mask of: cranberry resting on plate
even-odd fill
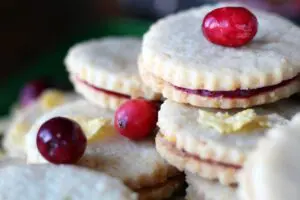
[[[116,128],[120,134],[133,140],[139,140],[144,138],[151,134],[155,130],[158,117],[158,113],[157,106],[155,103],[142,99],[133,99],[135,100],[130,100],[121,105],[115,114],[114,124]]]
[[[240,47],[247,44],[253,39],[257,32],[258,27],[258,23],[257,19],[254,14],[247,9],[242,7],[221,7],[223,8],[218,8],[212,11],[206,15],[203,21],[202,28],[203,33],[206,38],[211,42],[215,44],[230,47]]]
[[[85,151],[87,144],[87,140],[80,126],[74,121],[66,118],[60,117],[55,117],[45,122],[40,128],[37,135],[36,141],[37,147],[42,156],[47,160],[52,163],[57,164],[72,164],[77,162],[81,158]]]

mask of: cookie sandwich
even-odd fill
[[[163,199],[168,198],[183,186],[184,178],[177,169],[168,164],[160,157],[155,148],[153,137],[149,136],[142,139],[136,135],[135,129],[125,133],[119,134],[113,126],[116,121],[116,125],[126,126],[130,129],[129,121],[124,121],[120,120],[114,121],[114,112],[108,109],[101,108],[84,100],[80,100],[75,102],[59,107],[42,116],[34,125],[26,137],[27,147],[27,161],[29,164],[62,163],[67,163],[88,168],[108,174],[123,181],[128,187],[139,194],[139,199]],[[126,111],[118,112],[122,116]],[[134,108],[140,106],[135,104]],[[130,115],[124,118],[129,119]],[[140,120],[143,118],[140,114]],[[147,124],[142,127],[146,128]],[[132,114],[132,107],[130,109]],[[128,138],[138,139],[134,140]]]
[[[4,133],[3,147],[5,150],[8,156],[24,158],[25,154],[25,136],[30,129],[33,124],[40,116],[49,111],[60,105],[70,102],[74,101],[80,97],[78,95],[71,92],[68,93],[60,91],[56,89],[46,89],[37,97],[25,106],[23,106],[14,113],[10,119],[10,122],[7,127]]]
[[[297,189],[300,182],[300,178],[299,174],[300,170],[300,165],[297,158],[298,156],[298,149],[300,145],[300,136],[299,132],[300,124],[300,116],[298,113],[288,125],[272,129],[268,132],[267,136],[260,141],[258,146],[251,154],[239,176],[239,184],[240,186],[238,192],[240,200],[280,200],[284,199],[295,200],[300,199],[300,191]]]
[[[19,164],[21,165],[10,165],[0,168],[0,199],[18,200],[22,199],[39,200],[41,199],[46,200],[50,200],[54,199],[59,200],[65,200],[69,199],[76,200],[82,200],[84,199],[95,200],[100,198],[104,200],[137,200],[137,195],[129,189],[120,181],[105,174],[77,167],[64,165],[25,165]]]
[[[263,138],[266,132],[271,128],[286,124],[292,116],[299,112],[300,106],[298,102],[293,100],[283,100],[279,102],[262,107],[251,108],[244,110],[225,110],[198,108],[177,103],[167,99],[162,105],[159,112],[158,125],[160,129],[156,139],[156,148],[160,155],[164,158],[171,164],[181,170],[194,173],[201,177],[211,180],[219,180],[220,184],[231,185],[237,185],[237,173],[241,170],[248,155],[256,146],[259,139]]]
[[[139,38],[125,37],[109,37],[105,38],[91,40],[77,44],[70,49],[65,59],[65,64],[70,74],[70,79],[78,93],[82,94],[88,100],[104,108],[116,109],[128,99],[140,97],[151,100],[160,100],[160,95],[154,92],[150,89],[144,86],[141,81],[139,76],[137,64],[137,59],[141,46],[141,42]]]
[[[144,36],[141,53],[139,59],[139,70],[144,83],[167,98],[180,103],[190,104],[195,106],[228,109],[233,108],[243,108],[270,103],[286,98],[299,91],[300,58],[297,53],[300,49],[300,28],[289,21],[275,14],[269,13],[255,9],[250,9],[224,4],[219,4],[215,6],[209,5],[174,14],[160,20],[152,26]],[[232,12],[236,13],[235,17],[230,17]]]

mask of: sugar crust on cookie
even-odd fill
[[[65,59],[65,64],[70,74],[79,79],[85,81],[94,86],[134,97],[156,98],[159,94],[154,94],[149,88],[144,87],[138,74],[137,63],[137,58],[140,51],[141,43],[141,39],[130,37],[107,37],[102,39],[95,39],[77,44],[70,49]]]
[[[300,49],[300,39],[296,36],[300,34],[300,28],[295,25],[291,22],[277,15],[254,9],[249,9],[257,16],[259,23],[258,33],[252,42],[247,46],[240,48],[229,48],[215,45],[206,40],[201,31],[201,24],[204,17],[211,10],[218,7],[227,6],[227,4],[220,4],[216,6],[204,6],[175,14],[169,16],[160,20],[152,26],[144,36],[140,61],[140,65],[158,77],[165,81],[177,86],[192,89],[203,89],[211,91],[230,91],[238,89],[251,89],[274,85],[294,77],[300,72],[300,57],[296,54]]]

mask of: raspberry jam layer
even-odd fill
[[[241,165],[231,164],[219,161],[218,161],[211,159],[203,159],[201,158],[197,155],[192,154],[187,152],[183,149],[178,149],[174,143],[169,141],[168,140],[164,138],[164,135],[160,133],[160,135],[163,139],[164,142],[168,147],[174,151],[175,150],[178,155],[183,157],[187,157],[195,160],[209,164],[214,166],[218,166],[226,168],[232,168],[238,170],[242,168],[242,166]],[[201,143],[204,144],[206,143]]]
[[[215,98],[219,97],[228,98],[248,98],[259,95],[265,93],[273,91],[278,88],[283,87],[289,84],[294,81],[299,77],[297,75],[296,77],[283,81],[278,84],[255,89],[243,90],[245,89],[239,89],[232,91],[213,91],[197,89],[191,89],[180,87],[173,85],[172,86],[179,90],[189,94],[193,94],[205,97],[211,97]]]
[[[96,87],[81,79],[77,77],[76,76],[76,80],[90,88],[99,92],[106,93],[104,94],[115,96],[115,97],[122,98],[131,99],[131,96],[124,94],[108,90],[102,88]],[[156,104],[159,111],[161,104],[164,102],[161,100],[152,100],[152,102]]]
[[[192,154],[187,152],[184,150],[179,150],[187,157],[189,157],[196,160],[207,163],[211,165],[224,167],[227,168],[233,168],[237,170],[241,169],[243,167],[239,165],[230,164],[223,162],[217,161],[210,159],[201,159],[199,156],[195,155]]]
[[[123,94],[116,92],[108,90],[102,88],[96,87],[81,79],[77,77],[76,80],[93,89],[100,92],[104,93],[108,95],[114,96],[120,98],[124,98],[129,99],[132,98],[128,95]]]

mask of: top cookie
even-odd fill
[[[137,66],[136,61],[138,55],[140,51],[141,43],[140,39],[136,38],[125,38],[110,37],[102,39],[95,39],[85,42],[76,45],[70,49],[67,56],[65,60],[66,65],[70,69],[75,73],[80,72],[79,70],[86,66],[90,68],[95,70],[99,70],[105,73],[113,74],[119,76],[125,76],[129,78],[137,74]]]
[[[296,200],[300,199],[300,191],[297,189],[300,182],[300,166],[298,158],[300,143],[299,125],[300,123],[300,116],[298,113],[288,125],[273,129],[267,134],[267,137],[261,140],[258,146],[251,155],[245,164],[245,166],[240,175],[240,183],[239,194],[241,200],[281,200],[283,199]]]
[[[145,35],[143,40],[142,51],[139,62],[139,66],[144,81],[158,91],[166,90],[167,84],[178,90],[189,93],[194,94],[202,92],[202,97],[216,97],[231,98],[236,94],[225,94],[229,91],[240,92],[239,99],[248,98],[252,95],[244,93],[251,91],[256,88],[255,94],[262,93],[256,89],[272,89],[266,87],[271,86],[275,89],[287,85],[286,81],[290,83],[297,76],[300,71],[300,57],[296,54],[300,49],[300,39],[296,36],[300,34],[300,29],[289,21],[277,15],[253,9],[249,9],[256,15],[259,23],[258,32],[254,40],[244,47],[238,48],[232,48],[216,45],[207,40],[202,33],[201,25],[204,17],[215,8],[229,6],[225,4],[219,4],[216,6],[205,6],[176,14],[165,18],[155,23]],[[237,107],[246,107],[255,104],[262,104],[263,101],[255,103],[249,103],[249,105],[231,105],[226,106],[214,105],[210,105],[206,107],[222,107],[226,108]],[[155,86],[144,78],[148,72],[147,80],[152,75],[160,83]],[[180,99],[184,103],[189,103],[193,105],[198,105],[199,103]],[[210,94],[214,92],[220,92],[217,94]],[[161,85],[165,85],[163,89]]]
[[[141,46],[141,40],[137,38],[127,37],[106,37],[108,38],[95,39],[77,44],[70,49],[65,59],[65,63],[67,68],[70,73],[70,77],[77,91],[85,96],[89,100],[102,106],[112,108],[118,107],[118,105],[110,105],[113,104],[107,101],[111,100],[120,99],[125,100],[134,97],[142,97],[150,99],[159,99],[160,97],[151,90],[143,86],[139,76],[137,64],[137,59]],[[111,98],[103,98],[104,95]]]

